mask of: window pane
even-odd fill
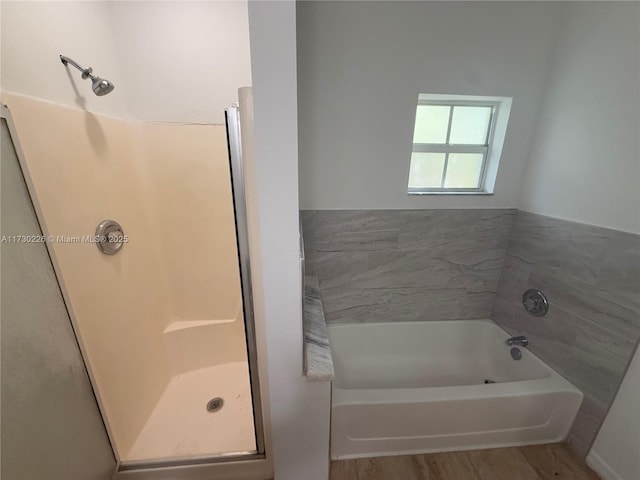
[[[479,184],[483,158],[483,154],[475,153],[449,153],[446,176],[444,186],[447,188],[477,188]]]
[[[416,121],[414,131],[413,143],[430,143],[443,144],[446,142],[446,138],[449,120],[449,116],[450,106],[418,105],[416,115]]]
[[[441,187],[441,180],[444,167],[445,153],[429,153],[415,152],[412,153],[408,186],[411,188],[437,188]]]
[[[491,115],[492,107],[459,106],[455,106],[453,112],[452,123],[449,144],[466,144],[485,145],[487,141],[487,136]]]

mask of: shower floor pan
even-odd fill
[[[250,386],[248,380],[248,365],[246,361],[216,365],[177,375],[172,378],[145,425],[132,446],[122,459],[123,464],[162,462],[204,457],[215,455],[256,451]],[[218,396],[224,400],[223,406],[217,411],[211,412],[207,410],[208,401]]]

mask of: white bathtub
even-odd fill
[[[521,348],[522,360],[513,360],[505,340],[510,336],[490,320],[464,320],[440,322],[412,322],[330,325],[328,329],[336,378],[332,386],[331,459],[488,448],[563,441],[566,436],[582,401],[583,393],[525,348]],[[486,385],[485,380],[496,382]]]

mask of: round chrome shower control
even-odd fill
[[[95,234],[96,238],[96,245],[101,252],[107,255],[112,255],[118,252],[123,246],[126,239],[122,227],[116,222],[112,220],[104,220],[97,226]]]
[[[522,297],[522,302],[525,310],[535,316],[544,316],[548,312],[549,306],[547,299],[543,292],[539,290],[535,289],[530,289],[525,291]]]

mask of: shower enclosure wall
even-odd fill
[[[264,450],[254,336],[247,337],[246,324],[251,330],[250,273],[238,256],[238,246],[246,248],[246,226],[240,206],[244,208],[239,158],[232,187],[226,128],[218,125],[145,124],[99,115],[5,92],[2,101],[9,106],[23,153],[23,167],[57,273],[113,447],[124,469],[260,457]],[[114,255],[104,255],[89,238],[104,218],[118,221],[127,237],[122,249]],[[237,125],[230,130],[232,145],[239,140]]]

